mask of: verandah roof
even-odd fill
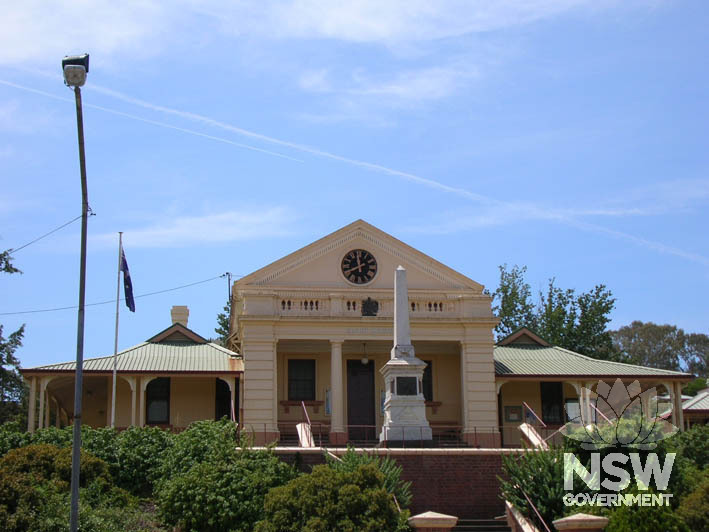
[[[235,353],[214,343],[163,342],[159,343],[146,342],[117,353],[117,371],[123,373],[236,373],[243,372],[243,361]],[[113,355],[98,358],[84,359],[83,371],[105,373],[113,371]],[[22,369],[22,373],[29,374],[33,373],[74,372],[76,368],[76,362],[66,362]]]
[[[709,412],[709,392],[700,392],[694,397],[683,402],[683,410],[686,412]]]
[[[494,347],[495,372],[497,377],[604,377],[677,379],[690,380],[693,376],[689,374],[680,372],[594,359],[569,350],[553,346],[544,346],[536,344],[513,344]]]

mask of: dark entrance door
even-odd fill
[[[374,373],[374,365],[371,361],[367,364],[363,364],[358,360],[347,360],[347,380],[348,406],[347,410],[349,430],[349,440],[356,441],[373,440],[377,439],[375,422]]]
[[[231,420],[231,409],[230,405],[231,395],[228,384],[222,380],[218,378],[216,380],[215,407],[215,419],[219,420],[225,417]]]

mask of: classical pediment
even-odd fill
[[[413,290],[458,290],[482,292],[483,286],[362,220],[358,220],[345,227],[268,265],[237,281],[236,287],[260,287],[317,289],[319,288],[389,290],[393,288],[395,269],[400,265],[406,268],[409,288]],[[342,268],[343,259],[353,250],[365,250],[376,260],[376,272],[368,282],[358,285],[347,280],[347,273],[359,272],[357,259],[367,257],[360,254],[355,257],[350,256],[351,264]]]

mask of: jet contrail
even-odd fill
[[[84,102],[83,106],[95,109],[134,120],[200,137],[212,140],[242,148],[301,163],[305,161],[284,154],[237,142],[227,139],[206,134],[196,131],[144,118],[120,111]],[[32,93],[58,100],[73,103],[75,99],[58,96],[54,94],[0,79],[0,83],[15,88]]]
[[[584,231],[608,235],[614,238],[623,239],[645,248],[658,252],[672,255],[709,266],[709,258],[627,233],[581,221],[571,216],[527,203],[514,203],[499,200],[458,187],[454,187],[433,179],[394,169],[378,164],[342,156],[313,147],[272,137],[222,122],[203,115],[162,106],[132,97],[110,89],[92,84],[92,89],[119,100],[154,111],[179,117],[257,140],[366,169],[367,170],[394,176],[431,188],[454,194],[477,203],[493,206],[523,210],[529,214],[531,218],[555,221]],[[186,129],[88,103],[90,107],[120,116],[237,146],[243,148],[299,162],[305,162],[279,153]],[[60,97],[53,94],[0,79],[0,83],[23,90],[63,101],[72,101],[71,99]]]

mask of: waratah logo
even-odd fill
[[[568,422],[560,431],[565,436],[582,442],[582,447],[589,450],[620,446],[645,450],[654,449],[658,442],[675,434],[679,429],[664,419],[671,412],[671,408],[660,414],[657,398],[657,393],[654,387],[643,391],[637,379],[626,387],[618,378],[612,387],[600,380],[596,388],[597,400],[594,408],[591,399],[591,390],[585,388],[582,396],[589,397],[589,408],[585,412],[581,401],[581,420]]]

